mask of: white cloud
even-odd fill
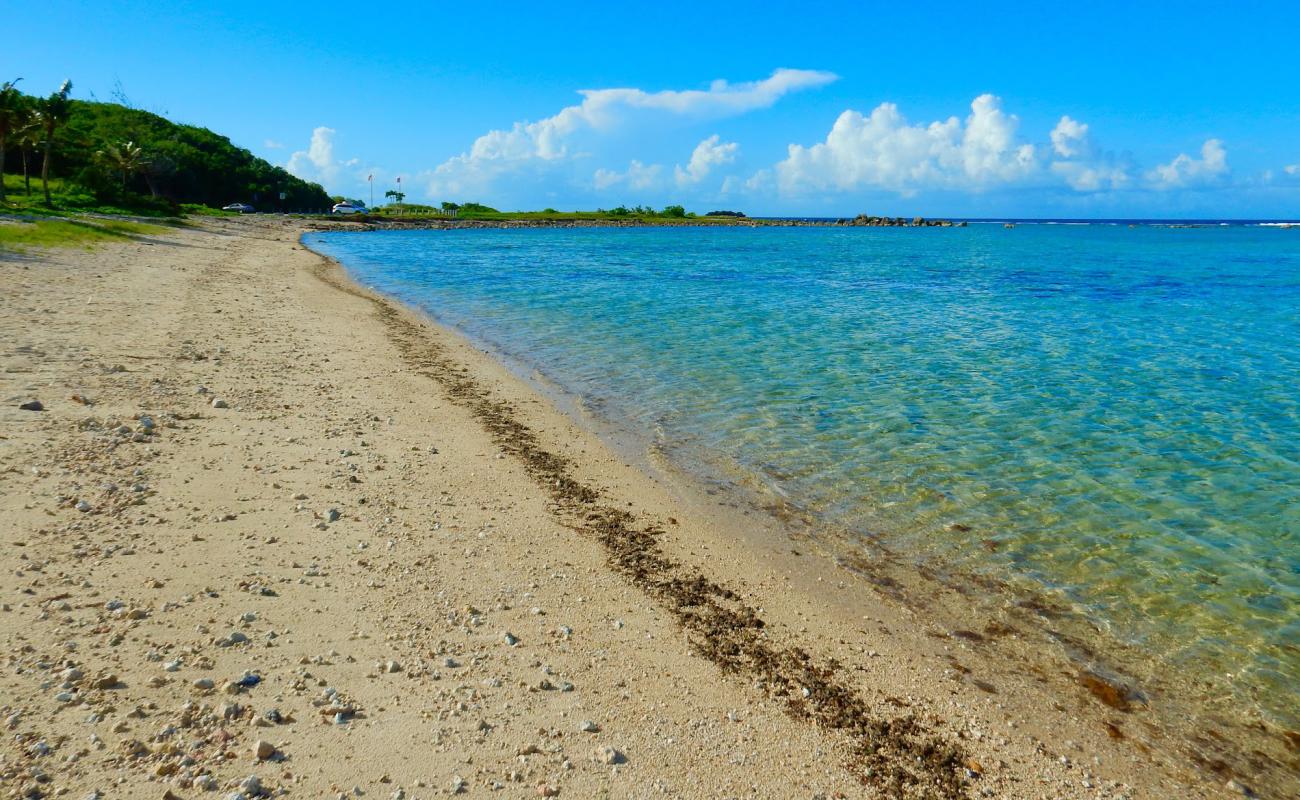
[[[881,188],[908,194],[927,188],[952,188],[979,189],[1022,180],[1035,172],[1039,166],[1034,145],[1015,141],[1019,118],[1002,111],[999,98],[987,93],[976,98],[964,123],[956,117],[923,125],[910,125],[893,103],[882,103],[867,116],[849,109],[838,117],[825,141],[808,147],[790,144],[787,159],[776,165],[778,185],[787,192]]]
[[[564,108],[552,116],[533,122],[516,122],[509,130],[492,130],[476,139],[467,153],[451,158],[427,174],[431,194],[454,194],[486,189],[494,179],[528,166],[543,169],[572,155],[571,143],[578,134],[610,134],[637,112],[703,119],[731,116],[769,107],[789,93],[824,85],[838,79],[833,73],[808,70],[778,69],[764,80],[734,84],[715,80],[707,90],[669,90],[650,92],[635,88],[581,90],[582,103]]]
[[[676,166],[674,172],[676,184],[680,187],[697,184],[705,178],[715,167],[734,162],[740,147],[736,142],[722,143],[719,135],[715,134],[700,142],[694,150],[686,167]]]
[[[268,138],[264,140],[264,147],[268,149],[282,149],[286,146],[278,141]]]
[[[1088,138],[1088,132],[1089,126],[1072,119],[1068,116],[1062,116],[1055,128],[1051,131],[1050,136],[1055,152],[1060,156],[1067,158],[1079,155]]]
[[[1294,176],[1300,176],[1300,164],[1287,165],[1289,166],[1284,167],[1284,171],[1289,175]]]
[[[333,142],[336,130],[325,126],[318,126],[313,131],[308,149],[304,151],[295,151],[291,156],[286,166],[287,171],[301,179],[320,183],[328,188],[337,183],[342,165],[335,159]]]
[[[605,169],[597,169],[593,176],[593,182],[596,188],[602,190],[617,186],[623,186],[635,190],[646,190],[659,186],[661,182],[662,165],[646,165],[639,161],[632,159],[626,172],[620,173]]]
[[[1090,192],[1120,188],[1129,183],[1129,172],[1112,154],[1100,152],[1093,143],[1089,133],[1089,126],[1067,116],[1062,116],[1050,134],[1053,150],[1057,157],[1050,165],[1051,172],[1061,178],[1072,188],[1078,191]]]
[[[1157,166],[1146,175],[1148,180],[1156,189],[1167,189],[1201,185],[1212,182],[1226,175],[1228,171],[1227,152],[1221,140],[1217,139],[1209,139],[1204,142],[1201,149],[1201,158],[1197,159],[1184,153],[1180,154],[1167,164]]]

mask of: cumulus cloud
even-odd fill
[[[621,186],[635,190],[645,190],[658,187],[661,183],[662,165],[647,165],[632,159],[626,172],[617,172],[606,169],[597,169],[593,176],[593,183],[597,189],[603,190],[616,186]]]
[[[1039,165],[1034,145],[1016,141],[1018,118],[1002,111],[1000,98],[988,93],[975,98],[964,122],[955,116],[926,124],[909,124],[894,103],[882,103],[867,116],[847,109],[835,122],[825,141],[808,147],[791,143],[787,158],[775,166],[778,184],[786,192],[881,188],[909,195],[926,188],[979,189],[1022,180],[1035,172]]]
[[[1057,155],[1067,158],[1079,155],[1088,138],[1088,125],[1074,120],[1067,115],[1062,117],[1049,135],[1054,149]]]
[[[318,126],[313,131],[308,149],[304,151],[295,151],[291,156],[286,166],[287,171],[304,180],[316,182],[328,188],[336,186],[345,167],[352,167],[358,163],[357,159],[342,161],[335,158],[334,145],[335,130],[325,126]]]
[[[679,165],[675,167],[674,174],[677,185],[681,187],[697,184],[710,174],[716,167],[734,162],[739,150],[739,144],[734,142],[722,143],[719,135],[715,134],[700,142],[695,148],[688,163],[685,168]]]
[[[573,156],[572,140],[581,133],[607,134],[639,112],[701,120],[731,116],[771,106],[789,93],[821,86],[838,79],[833,73],[812,70],[778,69],[764,80],[732,84],[718,79],[705,90],[667,90],[651,92],[635,88],[581,90],[582,103],[564,108],[552,116],[533,122],[518,121],[508,130],[492,130],[476,139],[468,151],[444,162],[427,175],[431,194],[454,193],[486,188],[495,178],[527,166],[541,167]]]
[[[1056,158],[1052,161],[1049,168],[1052,173],[1062,179],[1072,188],[1079,191],[1092,192],[1123,187],[1129,183],[1129,170],[1111,154],[1099,150],[1094,144],[1089,134],[1089,126],[1068,116],[1062,116],[1049,135]]]
[[[1209,139],[1204,142],[1201,149],[1201,157],[1197,159],[1184,153],[1180,154],[1167,164],[1157,166],[1147,174],[1147,178],[1153,187],[1159,189],[1180,188],[1203,185],[1214,182],[1225,176],[1228,172],[1227,151],[1220,139]]]

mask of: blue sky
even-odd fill
[[[1300,3],[771,3],[755,5],[658,2],[639,4],[448,3],[444,4],[137,2],[74,3],[46,0],[0,54],[3,78],[22,76],[25,91],[46,91],[70,76],[80,98],[112,99],[117,86],[134,105],[219,131],[240,145],[336,192],[368,199],[366,176],[373,173],[378,196],[400,176],[411,201],[473,200],[504,208],[586,208],[681,202],[691,209],[737,208],[752,214],[1241,217],[1300,218]]]

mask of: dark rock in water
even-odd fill
[[[33,400],[22,404],[18,407],[22,410],[24,410],[37,412],[45,410],[43,404],[38,400]]]

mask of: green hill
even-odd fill
[[[237,146],[226,137],[202,127],[175,123],[153,113],[110,103],[73,100],[66,121],[57,131],[50,177],[62,178],[64,207],[106,206],[139,211],[174,211],[182,204],[199,204],[218,207],[234,202],[246,202],[263,211],[321,210],[329,207],[332,201],[320,185],[304,181]],[[4,171],[9,173],[9,202],[34,206],[39,196],[40,147],[29,148],[28,167],[32,177],[31,203],[23,193],[14,191],[13,174],[22,172],[22,151],[12,143],[6,149]],[[115,168],[109,154],[129,146],[138,147],[139,167],[127,173]]]

